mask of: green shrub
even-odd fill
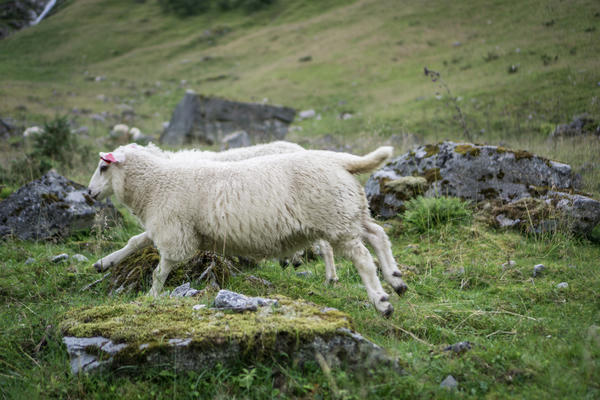
[[[408,228],[421,233],[436,227],[450,223],[453,224],[467,223],[471,221],[472,213],[467,202],[457,198],[449,197],[427,198],[420,196],[407,202],[406,209],[403,216],[403,220]]]
[[[197,15],[204,13],[214,8],[221,11],[228,11],[241,9],[247,12],[252,12],[260,10],[274,3],[276,0],[157,0],[164,12],[170,12],[182,17]]]
[[[158,0],[159,3],[163,11],[175,13],[179,16],[190,16],[200,14],[207,11],[210,6],[210,0]]]
[[[58,116],[52,121],[45,123],[43,131],[41,134],[34,136],[34,143],[32,156],[37,159],[43,160],[48,159],[69,167],[73,166],[72,160],[77,155],[79,148],[77,141],[76,136],[71,133],[70,129],[69,122],[66,116]]]

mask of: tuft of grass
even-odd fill
[[[458,198],[448,197],[439,197],[431,198],[419,196],[418,198],[412,199],[406,203],[406,210],[403,215],[403,220],[405,224],[410,230],[422,233],[440,226],[448,224],[460,224],[469,223],[472,218],[472,212],[468,203]]]

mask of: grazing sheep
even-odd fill
[[[379,258],[384,277],[400,293],[406,289],[392,256],[387,237],[382,228],[372,221],[363,189],[351,174],[370,172],[391,156],[392,148],[383,147],[363,157],[324,151],[300,151],[282,155],[263,156],[237,162],[217,162],[197,159],[184,161],[162,157],[139,146],[121,146],[112,153],[100,153],[101,159],[88,187],[91,197],[101,199],[113,194],[139,218],[146,229],[146,237],[140,240],[151,240],[159,250],[161,259],[153,274],[153,284],[149,294],[158,296],[173,266],[199,250],[212,250],[228,255],[238,255],[257,259],[290,254],[320,239],[325,240],[353,261],[365,285],[369,297],[379,312],[387,316],[394,310],[377,276],[374,261],[362,241],[364,237],[372,243]]]

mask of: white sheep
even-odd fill
[[[116,124],[112,129],[110,133],[111,137],[125,137],[129,134],[129,130],[130,130],[129,126],[125,124]]]
[[[182,150],[177,152],[165,151],[150,143],[146,146],[141,148],[163,157],[172,159],[177,157],[180,161],[191,160],[198,158],[201,159],[217,161],[238,161],[264,155],[281,154],[305,150],[304,148],[294,143],[283,141],[276,141],[270,143],[262,144],[220,152],[202,151],[194,149],[188,150]],[[142,248],[151,244],[145,232],[130,239],[125,247],[98,260],[94,265],[97,271],[101,272],[120,262],[129,255]],[[338,282],[338,279],[333,256],[333,250],[327,242],[321,240],[313,244],[313,249],[324,258],[326,277],[326,283],[333,283]]]
[[[199,159],[218,161],[238,161],[260,156],[276,154],[282,154],[305,150],[304,148],[294,143],[283,141],[276,141],[270,143],[262,144],[220,152],[202,151],[196,149],[176,151],[178,152],[165,151],[150,143],[145,147],[141,148],[160,156],[172,159],[176,158],[181,161]],[[94,265],[97,271],[101,272],[117,264],[134,252],[152,243],[144,232],[131,238],[125,247],[98,260]],[[322,256],[324,260],[326,283],[334,283],[339,281],[337,274],[331,245],[322,239],[313,244],[313,250]],[[373,243],[373,236],[369,235],[365,237],[374,247],[383,242],[386,247],[379,252],[383,254],[391,254],[391,244],[379,232],[380,239]],[[398,293],[402,294],[406,286],[394,287]],[[375,223],[370,230],[381,229]]]
[[[129,135],[130,140],[136,141],[141,139],[142,137],[143,139],[143,135],[140,129],[136,127],[131,127],[128,132],[128,137]]]
[[[392,257],[389,241],[382,228],[371,220],[363,189],[351,174],[372,171],[391,155],[391,147],[383,147],[363,157],[324,151],[300,151],[288,154],[259,157],[237,162],[217,162],[197,159],[181,161],[160,156],[138,146],[123,146],[111,153],[101,153],[101,159],[89,185],[89,194],[99,200],[113,194],[140,219],[147,231],[141,240],[153,242],[162,256],[153,274],[152,296],[158,296],[173,265],[200,250],[212,250],[228,255],[238,255],[257,259],[290,254],[320,239],[328,241],[336,251],[340,251],[353,261],[377,310],[388,316],[394,310],[377,277],[375,263],[361,240],[368,239],[377,253],[385,279],[400,293],[407,289]]]
[[[31,126],[33,127],[28,127],[23,133],[23,137],[36,136],[42,134],[44,131],[41,127],[37,126]]]

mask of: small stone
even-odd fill
[[[316,113],[314,109],[308,109],[310,110],[306,110],[300,111],[300,113],[298,115],[300,120],[305,119],[314,118],[316,115]]]
[[[557,290],[558,289],[565,289],[569,287],[567,286],[569,286],[567,282],[562,282],[556,285]]]
[[[189,282],[187,282],[177,287],[171,292],[170,296],[171,298],[180,297],[190,297],[194,296],[199,293],[199,291],[195,289],[191,288],[191,286]]]
[[[296,275],[300,277],[307,278],[311,276],[312,274],[312,272],[308,271],[301,271],[296,273]]]
[[[87,257],[81,254],[76,254],[71,257],[78,262],[87,262],[90,260]]]
[[[513,260],[509,260],[508,262],[502,264],[502,267],[504,270],[515,266],[516,264],[517,263]]]
[[[34,263],[35,263],[36,260],[34,258],[30,257],[25,261],[25,265],[30,265]]]
[[[276,300],[257,297],[249,297],[241,294],[226,290],[220,290],[215,298],[214,303],[215,308],[220,309],[229,309],[236,312],[251,311],[256,311],[258,307],[262,307],[272,305],[279,305]]]
[[[545,270],[545,266],[542,264],[538,264],[534,266],[533,272],[533,276],[535,277],[539,275]]]
[[[198,305],[194,305],[193,308],[195,310],[199,310],[207,307],[205,306],[207,305],[201,304],[196,304]]]
[[[449,390],[455,389],[458,387],[458,383],[455,378],[451,375],[449,375],[440,383],[440,387],[445,388]]]
[[[68,260],[69,259],[69,255],[65,253],[62,253],[52,258],[52,262],[57,263]]]
[[[496,216],[496,221],[498,222],[499,226],[503,228],[508,227],[512,227],[519,224],[521,221],[520,219],[516,219],[514,220],[507,217],[503,214],[500,214]]]
[[[249,275],[246,279],[251,282],[259,284],[270,287],[272,284],[271,282],[267,280],[253,275]]]
[[[473,344],[467,341],[462,341],[449,346],[444,349],[444,351],[453,351],[454,353],[461,354],[471,349]]]

